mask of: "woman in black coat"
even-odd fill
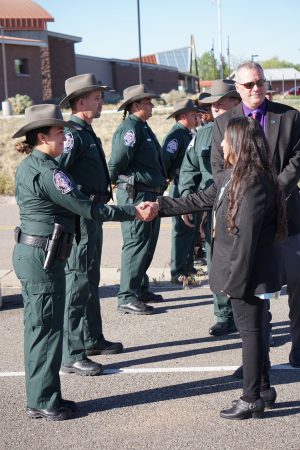
[[[272,407],[276,398],[276,391],[270,385],[267,362],[264,353],[263,327],[266,315],[266,304],[259,296],[266,293],[273,293],[281,289],[282,283],[282,273],[277,238],[285,238],[286,226],[283,200],[279,192],[276,175],[269,162],[269,148],[262,129],[258,122],[248,117],[237,117],[229,122],[222,145],[226,170],[219,188],[214,184],[204,191],[199,191],[184,198],[176,199],[161,196],[158,200],[160,216],[169,216],[189,213],[213,207],[213,242],[212,263],[210,273],[210,287],[214,293],[221,293],[230,297],[235,322],[242,339],[243,363],[243,395],[230,409],[221,411],[221,418],[240,419],[263,416],[265,407]]]

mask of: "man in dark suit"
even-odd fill
[[[300,367],[300,232],[300,196],[297,184],[300,178],[300,115],[298,111],[291,107],[278,103],[271,102],[265,98],[267,88],[262,67],[253,61],[248,61],[239,65],[236,71],[236,88],[242,99],[241,104],[217,118],[214,124],[211,158],[212,171],[215,182],[218,183],[224,168],[224,161],[221,145],[224,135],[224,131],[228,122],[231,118],[243,115],[252,117],[259,121],[265,132],[271,151],[271,156],[278,175],[279,185],[287,201],[288,225],[289,237],[282,245],[289,299],[292,345],[289,357],[290,364],[294,367]]]

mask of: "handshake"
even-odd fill
[[[135,207],[136,209],[136,218],[143,221],[150,221],[154,219],[158,214],[159,209],[159,205],[158,202],[144,201],[146,202],[142,202]]]

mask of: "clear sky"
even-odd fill
[[[260,55],[255,57],[256,61],[268,59],[275,56],[296,64],[300,64],[300,0],[221,0],[221,28],[223,57],[227,60],[228,35],[232,66],[244,59],[251,59],[251,55]],[[55,17],[55,23],[48,23],[48,30],[82,37],[82,42],[75,45],[76,53],[101,57],[126,59],[138,56],[137,0],[34,0]],[[201,56],[206,51],[210,51],[213,42],[217,60],[219,53],[218,13],[217,0],[140,0],[140,14],[142,55],[188,46],[194,33],[197,56]]]

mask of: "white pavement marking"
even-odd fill
[[[181,373],[204,372],[231,372],[237,369],[240,366],[214,366],[212,367],[206,366],[202,367],[184,367],[154,368],[139,368],[109,369],[104,369],[103,374],[131,374],[164,373]],[[294,368],[287,364],[281,364],[272,366],[271,370],[300,370],[300,368]],[[25,375],[25,372],[0,372],[0,377],[21,377]],[[68,375],[63,373],[59,373],[62,375]]]

